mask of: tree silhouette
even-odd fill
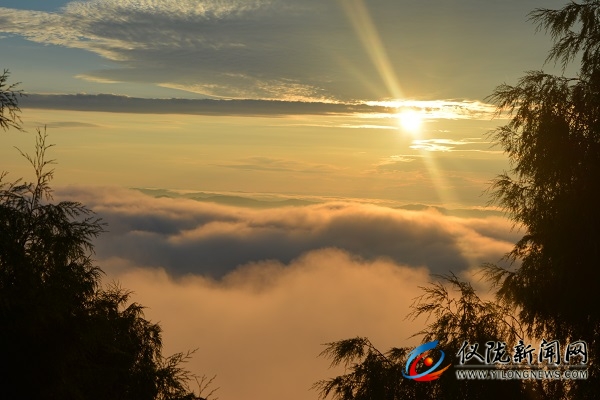
[[[457,380],[453,370],[449,370],[441,375],[439,379],[425,383],[402,378],[410,348],[393,348],[384,354],[376,349],[367,338],[357,338],[329,343],[321,355],[330,358],[332,367],[343,364],[350,372],[334,378],[317,382],[314,387],[323,399],[330,395],[339,400],[357,400],[376,399],[389,400],[434,398],[439,400],[448,399],[501,399],[522,397],[527,393],[539,392],[544,388],[522,386],[519,381],[469,380]],[[480,300],[470,284],[460,280],[453,274],[437,277],[441,280],[423,289],[424,293],[412,305],[413,311],[407,318],[416,318],[424,314],[431,321],[425,328],[413,336],[423,336],[423,342],[437,341],[448,356],[457,354],[464,341],[484,343],[491,341],[505,341],[509,347],[524,335],[518,321],[511,317],[511,306]]]
[[[93,264],[93,238],[103,232],[104,226],[91,210],[78,202],[64,201],[54,204],[50,184],[54,172],[50,167],[53,161],[46,158],[48,148],[46,131],[38,130],[34,156],[23,153],[35,171],[35,179],[32,183],[21,180],[6,182],[7,173],[0,174],[0,361],[1,397],[9,399],[31,398],[40,399],[149,399],[165,400],[203,399],[188,386],[195,381],[201,394],[213,381],[197,377],[182,367],[192,353],[178,353],[170,357],[162,357],[161,326],[144,319],[143,306],[129,301],[130,293],[117,285],[101,286],[101,269]],[[16,103],[10,104],[5,127],[15,126]]]
[[[526,233],[507,257],[512,261],[521,260],[520,267],[512,269],[488,265],[488,276],[498,287],[498,297],[518,307],[520,319],[531,337],[555,337],[563,342],[585,340],[592,354],[600,354],[600,313],[596,306],[600,271],[596,265],[600,255],[599,240],[600,210],[598,206],[600,174],[600,2],[587,0],[582,3],[571,3],[559,10],[537,9],[531,13],[531,19],[538,23],[538,28],[550,31],[555,43],[546,61],[560,61],[564,68],[579,55],[581,59],[578,77],[551,76],[540,71],[531,71],[514,86],[500,85],[490,97],[500,112],[508,112],[511,118],[508,124],[497,129],[493,134],[509,156],[512,169],[498,177],[494,183],[494,197],[514,220],[526,228]],[[570,396],[574,398],[590,398],[599,384],[600,374],[596,361],[590,360],[589,380],[570,384]]]
[[[320,398],[325,398],[330,395],[339,400],[359,400],[378,399],[385,400],[422,398],[426,395],[431,396],[430,388],[417,385],[413,382],[400,379],[409,349],[405,348],[393,348],[385,353],[380,352],[367,338],[359,337],[351,339],[343,340],[326,344],[326,349],[320,354],[331,359],[331,367],[335,367],[341,364],[349,372],[331,379],[318,381],[312,387],[319,391]]]
[[[11,127],[16,129],[21,130],[20,109],[18,103],[18,97],[22,95],[22,90],[15,90],[19,83],[12,84],[8,84],[9,71],[5,69],[0,76],[0,126],[5,130]]]

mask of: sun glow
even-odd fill
[[[406,111],[396,115],[403,129],[413,134],[419,132],[423,122],[423,118],[421,114],[417,112],[413,111]]]

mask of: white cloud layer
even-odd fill
[[[510,248],[516,234],[509,229],[511,223],[501,218],[457,218],[430,211],[415,212],[347,202],[332,202],[301,207],[288,207],[263,210],[229,207],[180,198],[154,198],[136,191],[113,188],[68,187],[57,190],[56,199],[78,200],[89,206],[108,222],[108,231],[97,243],[97,262],[107,273],[107,280],[115,280],[134,292],[133,300],[147,306],[146,316],[162,325],[167,353],[199,348],[188,366],[196,374],[217,375],[218,396],[223,399],[305,400],[317,398],[317,392],[308,390],[315,381],[339,374],[341,370],[328,370],[328,360],[317,357],[324,343],[357,336],[368,336],[379,349],[416,345],[420,340],[410,336],[420,330],[424,321],[405,320],[411,304],[431,278],[430,272],[447,273],[449,268],[464,275],[483,261],[494,261]]]
[[[72,188],[59,192],[61,197],[78,199],[92,207],[108,224],[110,232],[98,239],[97,251],[100,258],[112,256],[125,259],[134,264],[165,268],[173,275],[198,274],[220,277],[245,264],[270,260],[288,263],[309,251],[327,248],[338,248],[368,260],[384,257],[396,263],[419,267],[423,266],[435,273],[460,272],[489,261],[496,262],[510,249],[516,237],[509,233],[500,236],[488,227],[501,226],[506,232],[510,231],[510,222],[502,218],[464,219],[442,215],[434,210],[421,212],[387,208],[364,204],[341,202],[333,202],[302,207],[286,207],[274,209],[259,209],[238,208],[184,199],[153,198],[134,191]]]

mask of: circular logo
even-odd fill
[[[419,346],[409,353],[405,369],[402,373],[405,378],[411,379],[417,381],[430,381],[438,379],[442,373],[450,367],[450,364],[443,368],[437,371],[436,370],[442,363],[445,357],[445,353],[441,350],[437,350],[439,357],[435,363],[433,358],[431,356],[439,341],[436,340]],[[423,365],[430,368],[422,372],[417,372],[417,366],[421,360]]]

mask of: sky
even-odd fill
[[[95,242],[97,264],[106,271],[105,282],[116,280],[134,292],[134,300],[147,306],[146,315],[163,326],[166,353],[198,348],[189,366],[197,374],[217,375],[218,398],[317,399],[310,385],[335,373],[319,355],[323,343],[356,336],[368,336],[381,348],[418,344],[419,321],[405,320],[413,300],[435,275],[454,272],[480,286],[471,275],[485,262],[497,262],[523,234],[490,202],[489,181],[511,166],[489,133],[507,121],[487,98],[500,83],[515,84],[527,70],[558,71],[544,61],[552,41],[526,18],[534,8],[560,8],[564,0],[421,0],[108,0],[74,1],[0,0],[0,67],[10,71],[9,81],[28,95],[20,98],[24,131],[0,131],[0,169],[10,173],[5,179],[31,178],[31,168],[14,147],[31,152],[36,129],[47,130],[55,172],[55,199],[83,201],[107,222],[107,232]]]

